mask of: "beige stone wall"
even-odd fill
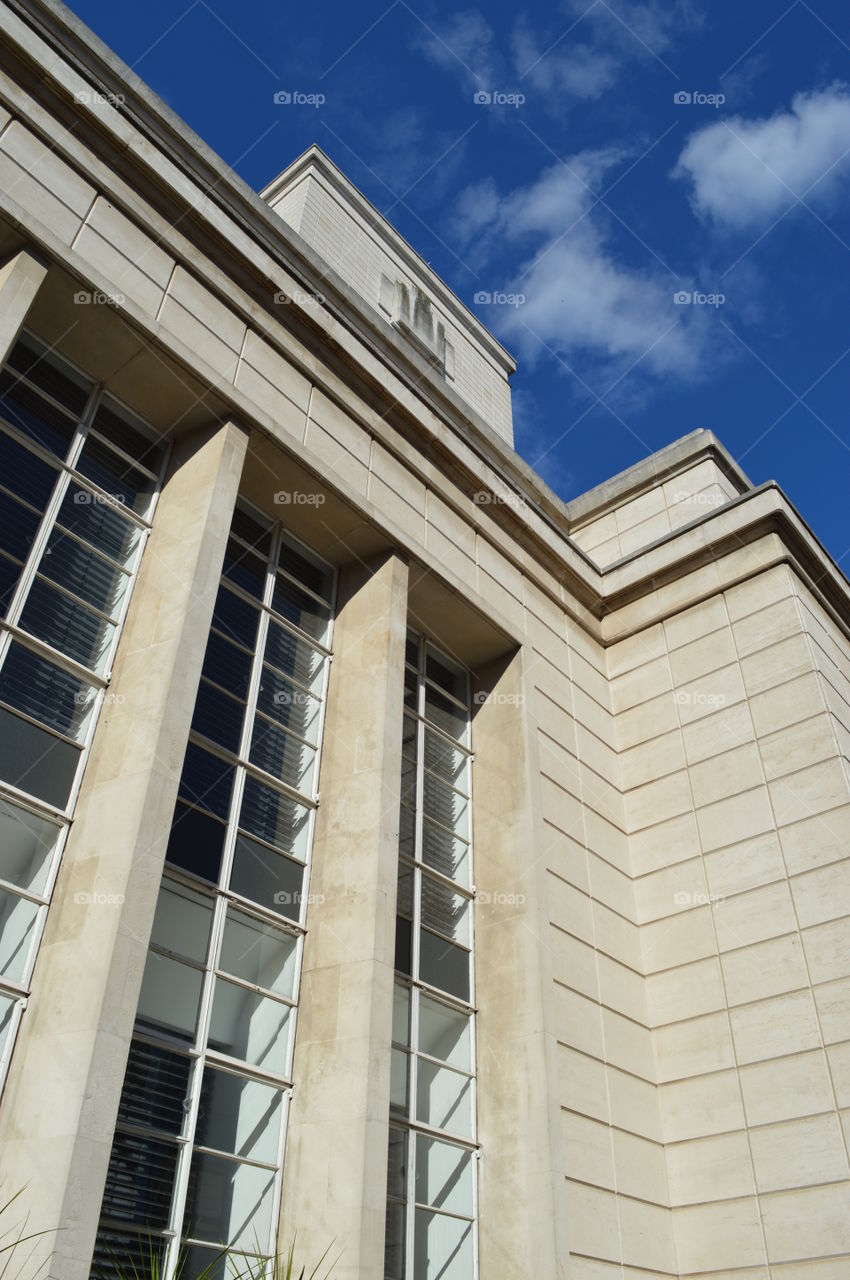
[[[837,686],[847,687],[847,646],[788,566],[779,564],[614,646],[609,653],[626,808],[679,1274],[774,1277],[837,1276],[850,1264],[850,1175],[842,1118],[846,1125],[849,947],[848,777],[833,724],[844,724],[827,710],[826,689],[838,713],[847,715]],[[832,1257],[823,1271],[808,1260]]]

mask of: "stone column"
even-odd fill
[[[562,1150],[552,976],[548,941],[542,808],[527,653],[525,648],[480,673],[473,723],[473,807],[476,896],[475,913],[475,966],[476,972],[479,1163],[479,1251],[481,1280],[528,1280],[529,1276],[558,1280],[567,1275],[566,1196]]]
[[[177,442],[131,602],[109,690],[115,696],[102,709],[34,971],[33,992],[23,1019],[0,1112],[0,1180],[6,1193],[27,1187],[19,1205],[30,1213],[27,1231],[60,1231],[38,1242],[38,1262],[52,1249],[47,1275],[56,1280],[87,1280],[125,1067],[169,830],[215,596],[247,444],[247,433],[231,421],[194,431]]]
[[[32,303],[47,273],[47,264],[41,257],[25,249],[20,251],[0,268],[0,366],[5,362],[20,332]]]
[[[395,554],[378,562],[352,566],[341,575],[320,780],[320,800],[315,835],[294,1060],[294,1091],[288,1124],[280,1247],[286,1251],[295,1237],[298,1263],[310,1269],[333,1241],[332,1256],[342,1255],[333,1280],[373,1280],[382,1275],[387,1165],[404,667],[408,568]]]

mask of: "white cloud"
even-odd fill
[[[476,9],[456,13],[449,22],[437,29],[427,29],[417,23],[415,43],[433,63],[451,72],[469,73],[475,82],[486,87],[492,84],[497,77],[501,66],[501,56],[496,46],[494,32],[482,13]]]
[[[694,309],[674,306],[673,296],[680,283],[660,266],[641,268],[626,265],[608,241],[598,210],[592,210],[593,194],[607,174],[625,158],[624,153],[613,149],[583,153],[570,159],[568,168],[559,164],[544,170],[535,182],[500,198],[491,184],[479,184],[460,204],[468,213],[457,217],[454,229],[490,257],[513,262],[524,249],[527,260],[509,280],[493,279],[494,267],[480,268],[481,288],[525,295],[521,306],[501,306],[481,315],[525,361],[537,360],[547,348],[569,364],[581,356],[583,369],[592,364],[612,380],[637,360],[645,371],[697,375],[705,349],[707,316]]]
[[[768,118],[749,120],[740,117],[712,123],[691,136],[681,154],[674,175],[691,183],[691,201],[699,215],[736,228],[759,226],[792,205],[798,195],[809,202],[829,196],[850,173],[850,92],[846,86],[837,84],[825,90],[795,95],[789,111],[780,111]]]
[[[550,97],[550,106],[555,107],[561,97],[583,100],[596,100],[616,81],[620,63],[608,50],[596,50],[585,43],[570,42],[566,47],[558,46],[547,52],[547,42],[534,35],[525,24],[515,28],[512,38],[515,67],[520,79],[527,82],[539,94]]]

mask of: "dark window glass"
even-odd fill
[[[0,778],[26,792],[62,809],[66,807],[80,756],[80,748],[61,741],[48,733],[0,708]]]
[[[230,638],[241,643],[251,650],[254,646],[260,612],[254,606],[240,598],[222,584],[219,590],[214,607],[213,624]]]
[[[168,444],[162,436],[154,438],[137,425],[132,425],[127,419],[114,409],[102,403],[98,409],[92,425],[97,432],[116,445],[131,457],[155,472],[159,472]]]
[[[330,616],[330,610],[316,601],[282,575],[278,573],[275,583],[272,605],[278,614],[307,634],[319,639],[324,637]]]
[[[310,557],[308,553],[294,545],[288,538],[284,537],[279,559],[280,567],[304,586],[327,601],[331,599],[333,584],[333,571]]]
[[[304,869],[301,864],[240,833],[237,837],[229,888],[253,902],[293,920],[299,920]]]
[[[66,457],[76,426],[75,420],[51,405],[39,394],[16,379],[13,374],[6,371],[0,373],[0,413],[7,421],[46,449],[62,458]]]
[[[19,643],[12,643],[0,675],[0,700],[54,729],[73,737],[79,733],[95,691],[75,676],[55,665]]]
[[[321,667],[322,655],[311,645],[283,627],[271,622],[268,631],[264,655],[265,661],[304,686],[312,687]]]
[[[22,374],[77,416],[81,415],[87,402],[91,385],[57,357],[46,353],[38,344],[24,335],[10,353],[8,363],[17,373]]]
[[[246,778],[240,816],[240,825],[249,832],[287,852],[302,856],[305,850],[309,815],[308,808],[250,776]]]
[[[271,531],[268,526],[260,522],[254,515],[250,514],[241,507],[237,507],[234,513],[231,528],[232,532],[251,547],[268,559],[271,549]]]
[[[101,1226],[98,1232],[92,1263],[91,1274],[92,1280],[125,1280],[129,1277],[156,1276],[161,1275],[166,1242],[162,1236],[136,1230],[123,1231],[109,1227]]]
[[[219,876],[226,830],[225,825],[207,814],[191,808],[178,801],[175,810],[166,856],[168,862],[204,879],[217,883]]]
[[[189,1084],[190,1060],[187,1056],[134,1039],[131,1046],[118,1113],[118,1122],[175,1136],[182,1132],[186,1117],[184,1106]]]
[[[86,441],[77,468],[81,474],[96,484],[117,501],[136,511],[144,511],[148,508],[150,496],[155,490],[157,482],[129,464],[101,441],[91,436]]]
[[[249,594],[261,600],[264,590],[267,565],[265,560],[249,551],[240,543],[230,538],[227,545],[224,562],[223,575]]]
[[[40,515],[24,507],[12,497],[0,491],[0,548],[20,561],[25,560],[32,546],[40,521]]]
[[[469,954],[470,953],[423,928],[420,931],[420,979],[465,1001],[469,1001]]]
[[[234,754],[238,754],[245,704],[216,689],[203,679],[199,686],[192,723],[193,729],[199,734],[219,744]]]
[[[203,667],[203,674],[220,686],[241,698],[247,697],[252,661],[251,655],[217,634],[211,633],[208,640]]]
[[[117,617],[128,581],[127,575],[98,555],[84,543],[80,543],[56,526],[50,534],[45,551],[39,562],[39,571],[44,575],[111,617]]]
[[[30,587],[19,623],[24,629],[85,666],[98,670],[111,642],[114,627],[83,605],[56,590],[38,577]]]
[[[8,611],[20,574],[22,566],[12,561],[0,552],[0,615],[5,616]]]
[[[115,1133],[102,1206],[102,1216],[124,1222],[140,1228],[167,1228],[178,1150],[175,1144],[119,1130]]]
[[[315,751],[257,713],[255,719],[250,750],[250,760],[267,773],[297,790],[305,791],[309,784],[309,776],[315,757]]]
[[[223,819],[227,818],[234,777],[234,768],[191,742],[187,748],[182,771],[179,793],[181,797]]]
[[[51,494],[59,471],[0,430],[0,478],[3,484],[24,500],[43,511]]]
[[[138,529],[118,510],[96,495],[76,484],[71,484],[62,502],[58,516],[59,523],[65,528],[119,562],[125,565],[138,539]]]

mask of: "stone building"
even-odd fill
[[[709,431],[697,431],[566,505],[512,451],[509,354],[316,147],[257,196],[56,0],[2,0],[0,98],[0,595],[0,1201],[22,1191],[1,1227],[23,1214],[51,1280],[114,1274],[148,1247],[171,1268],[186,1245],[192,1273],[229,1245],[231,1262],[290,1245],[311,1265],[331,1244],[339,1280],[845,1280],[850,1273],[849,585],[775,483],[754,487]]]

